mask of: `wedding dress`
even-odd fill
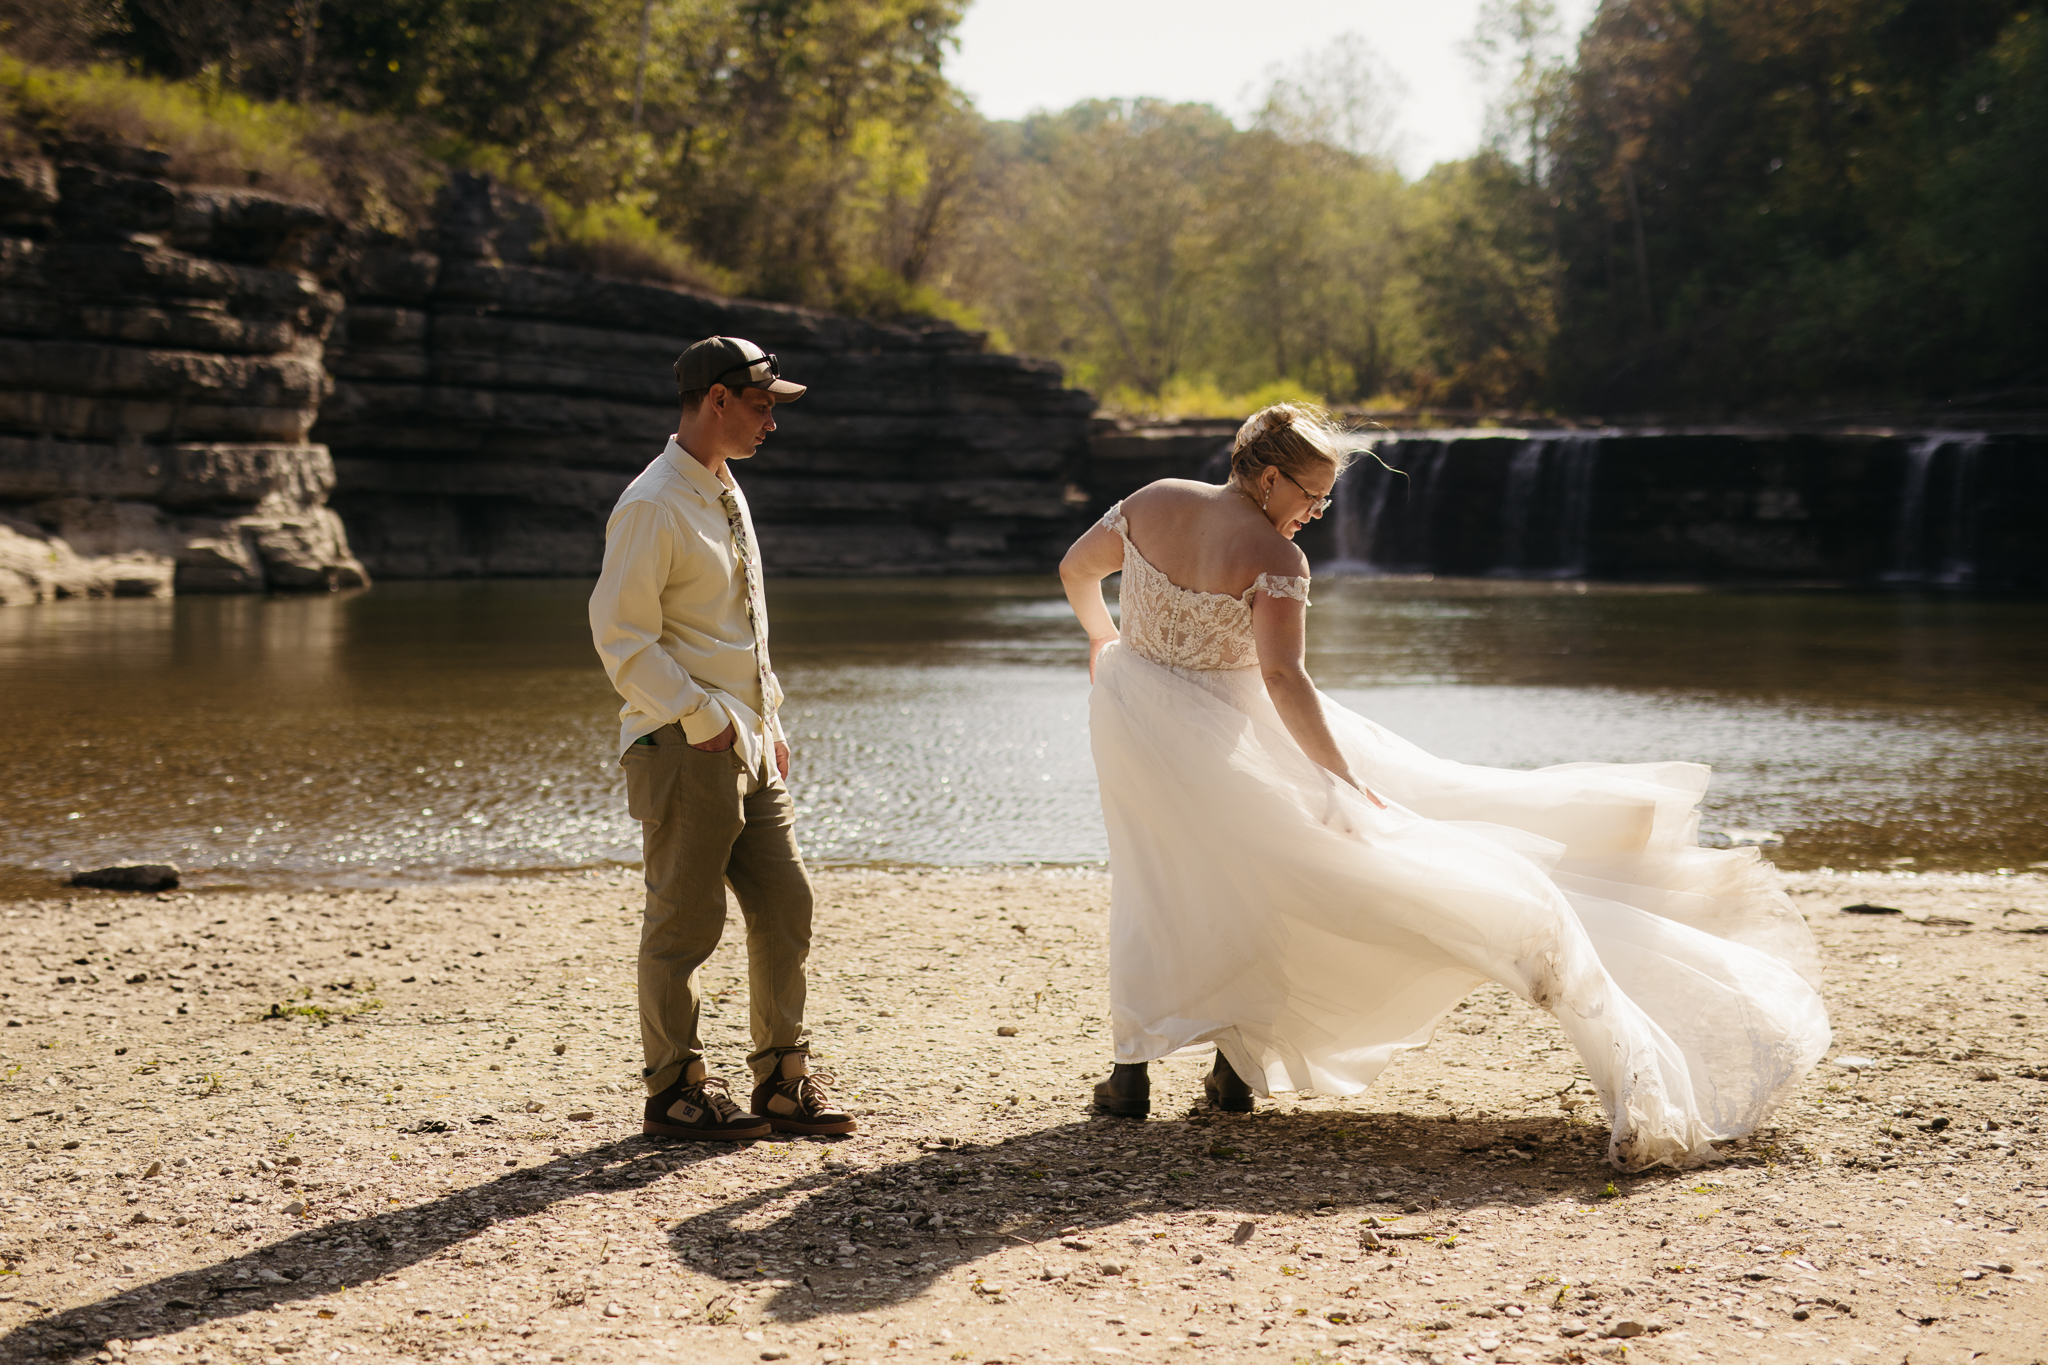
[[[1121,638],[1100,653],[1089,723],[1109,843],[1112,879],[1111,986],[1116,1062],[1141,1062],[1212,1042],[1255,1091],[1302,1090],[1346,1096],[1366,1089],[1398,1051],[1423,1047],[1447,1011],[1487,979],[1552,1013],[1578,1051],[1610,1120],[1609,1160],[1626,1171],[1711,1158],[1713,1142],[1749,1133],[1823,1056],[1831,1040],[1813,937],[1757,851],[1698,848],[1696,810],[1710,771],[1697,763],[1563,764],[1524,773],[1444,761],[1323,697],[1328,724],[1355,777],[1388,803],[1382,810],[1304,755],[1268,698],[1257,663],[1250,604],[1256,592],[1308,601],[1308,579],[1262,576],[1239,598],[1175,585],[1133,545],[1120,502],[1102,520],[1122,538]]]

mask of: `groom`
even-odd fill
[[[793,808],[785,783],[790,755],[776,710],[783,696],[771,668],[758,546],[745,498],[727,465],[750,457],[775,426],[774,406],[803,396],[806,387],[782,379],[776,357],[739,338],[712,337],[688,347],[675,363],[682,417],[665,450],[624,490],[607,524],[603,569],[589,607],[594,643],[623,702],[620,738],[630,814],[642,823],[646,895],[638,969],[638,994],[647,1090],[643,1132],[687,1139],[745,1141],[779,1131],[806,1134],[851,1133],[855,1120],[834,1108],[809,1067],[802,1023],[813,904],[811,887],[793,835]],[[746,925],[754,1086],[748,1113],[741,1110],[701,1053],[698,970],[721,938],[729,884]]]

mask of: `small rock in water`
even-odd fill
[[[1904,913],[1900,909],[1893,907],[1888,907],[1865,903],[1858,903],[1842,907],[1842,913],[1847,914],[1872,915],[1899,915]]]
[[[135,864],[112,866],[74,873],[69,882],[74,886],[122,891],[155,892],[176,889],[180,884],[180,868],[174,864]]]

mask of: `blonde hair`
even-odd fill
[[[1267,466],[1277,467],[1283,475],[1298,478],[1319,470],[1328,470],[1333,477],[1341,475],[1362,448],[1360,439],[1321,407],[1299,403],[1279,403],[1264,408],[1247,419],[1235,437],[1231,453],[1230,478],[1250,484]]]

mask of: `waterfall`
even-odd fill
[[[1523,442],[1511,458],[1507,471],[1502,507],[1501,558],[1489,576],[1527,577],[1531,521],[1537,511],[1539,482],[1545,457],[1552,443],[1548,440],[1529,440]]]
[[[1567,578],[1584,576],[1589,568],[1593,478],[1600,438],[1588,436],[1573,436],[1561,439],[1560,479],[1558,576]]]
[[[1336,497],[1335,559],[1320,570],[1327,573],[1370,575],[1391,572],[1429,572],[1431,528],[1435,514],[1434,496],[1447,460],[1451,441],[1413,438],[1388,441],[1377,448],[1378,459],[1360,458],[1341,480]]]
[[[1369,457],[1355,461],[1339,484],[1335,497],[1335,560],[1322,568],[1324,573],[1370,575],[1382,571],[1376,557],[1380,524],[1386,512],[1390,491],[1400,478]]]
[[[1584,575],[1588,566],[1593,477],[1599,442],[1598,436],[1567,434],[1526,440],[1511,456],[1505,477],[1499,555],[1489,577],[1569,578]]]
[[[1977,579],[1976,544],[1980,504],[1978,492],[1978,458],[1986,439],[1982,433],[1935,433],[1924,436],[1908,448],[1906,469],[1896,516],[1892,568],[1880,576],[1888,583],[1969,587]]]
[[[1601,436],[1593,433],[1549,433],[1537,436],[1477,431],[1442,437],[1411,437],[1386,442],[1378,453],[1395,472],[1362,460],[1341,480],[1333,512],[1335,557],[1322,571],[1353,574],[1471,572],[1510,578],[1572,578],[1588,572],[1594,479]],[[1472,499],[1501,490],[1497,517]]]
[[[1935,581],[1945,586],[1971,586],[1977,578],[1976,556],[1978,519],[1980,508],[1977,492],[1978,459],[1985,441],[1983,434],[1974,433],[1953,443],[1954,454],[1950,467],[1946,546]]]

